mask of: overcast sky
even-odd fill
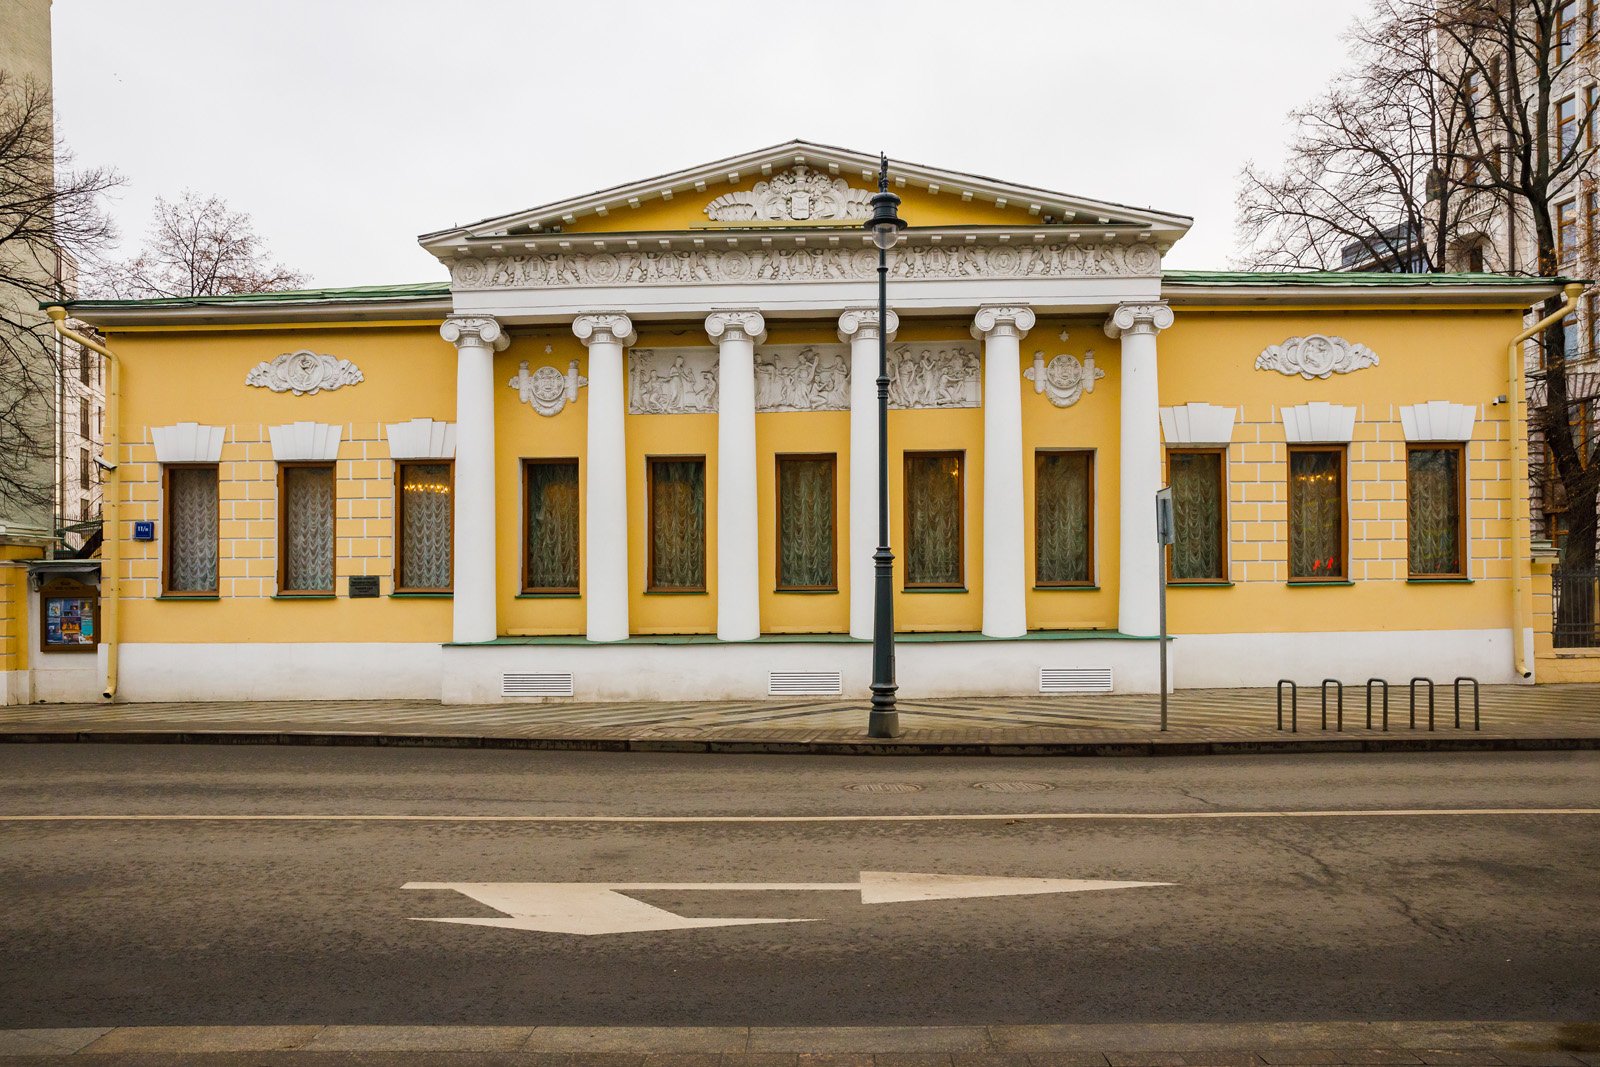
[[[275,256],[326,287],[441,279],[444,271],[415,244],[415,235],[798,138],[1119,202],[1193,215],[1197,224],[1167,259],[1169,267],[1226,267],[1232,255],[1235,175],[1247,158],[1268,163],[1282,157],[1286,111],[1315,94],[1343,62],[1342,34],[1368,0],[874,0],[783,2],[688,0],[252,0],[54,0],[55,91],[62,132],[84,163],[115,165],[129,179],[115,206],[128,246],[144,234],[152,199],[194,188],[252,214]]]

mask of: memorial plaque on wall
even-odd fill
[[[353,598],[375,598],[380,595],[379,582],[379,576],[350,576],[348,580],[348,597]]]

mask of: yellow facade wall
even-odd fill
[[[43,558],[43,550],[32,546],[0,544],[0,672],[21,671],[29,667],[32,651],[28,642],[27,593],[27,569],[24,561]]]

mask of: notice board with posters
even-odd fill
[[[99,641],[99,590],[94,586],[64,576],[47,581],[40,590],[40,650],[45,652],[95,651]]]

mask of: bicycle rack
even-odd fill
[[[1289,687],[1291,702],[1291,732],[1297,732],[1297,686],[1292,680],[1284,679],[1277,682],[1277,728],[1280,732],[1283,728],[1283,697],[1284,685]]]
[[[1327,691],[1330,684],[1334,686],[1337,700],[1336,732],[1342,732],[1343,712],[1343,690],[1342,683],[1335,679],[1325,679],[1321,684],[1321,728],[1325,731],[1327,727]]]
[[[1454,696],[1455,726],[1459,730],[1461,726],[1461,686],[1464,681],[1472,685],[1473,709],[1473,729],[1477,731],[1481,730],[1479,687],[1477,679],[1466,676],[1456,677],[1453,684]]]
[[[1414,730],[1416,726],[1416,706],[1417,686],[1419,682],[1427,685],[1428,709],[1428,731],[1434,731],[1434,686],[1432,680],[1424,677],[1414,677],[1409,684],[1409,696],[1410,728]]]
[[[1366,727],[1369,731],[1372,727],[1372,721],[1373,685],[1381,686],[1382,700],[1382,730],[1387,732],[1388,728],[1389,706],[1389,687],[1384,679],[1372,678],[1366,684]]]

